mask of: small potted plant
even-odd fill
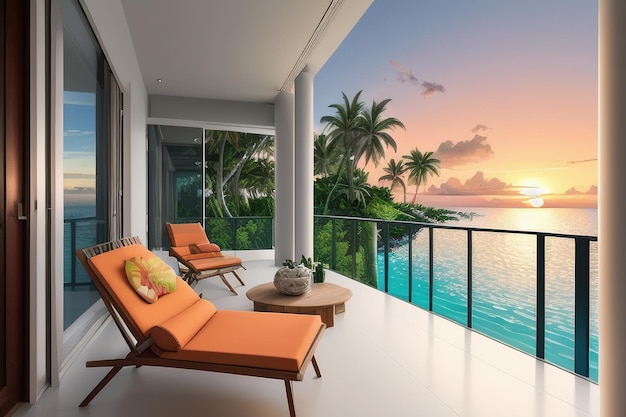
[[[324,267],[322,262],[313,262],[311,257],[307,258],[303,255],[302,255],[300,263],[308,268],[312,270],[313,276],[313,283],[320,283],[324,282],[325,278],[325,274]]]

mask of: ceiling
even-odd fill
[[[370,5],[372,0],[121,0],[148,95],[152,94],[264,103],[273,103],[276,94],[282,90],[290,91],[294,79],[305,66],[314,74],[322,67]]]

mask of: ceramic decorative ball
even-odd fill
[[[281,293],[287,295],[292,295],[294,296],[303,294],[311,290],[312,278],[312,271],[302,265],[298,265],[293,268],[286,266],[279,268],[276,273],[274,279],[274,287]]]

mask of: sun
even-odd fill
[[[533,179],[529,179],[522,182],[523,186],[520,186],[520,191],[519,191],[521,195],[530,197],[526,202],[532,206],[536,208],[544,206],[544,200],[541,196],[549,193],[548,189],[541,185],[539,181]]]

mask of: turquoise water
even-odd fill
[[[536,238],[531,235],[504,234],[473,232],[473,307],[472,312],[473,328],[504,343],[534,355],[536,326]],[[545,360],[572,371],[574,367],[574,239],[546,238],[546,331]],[[597,209],[523,209],[463,208],[458,211],[478,213],[470,220],[449,223],[460,226],[597,236]],[[433,311],[465,326],[467,319],[467,232],[439,229],[434,232],[434,286]],[[412,302],[420,307],[428,308],[429,265],[428,234],[425,230],[416,235],[412,242],[413,264]],[[590,273],[591,310],[590,315],[590,378],[596,382],[598,378],[598,283],[597,242],[591,242]],[[389,293],[402,299],[408,300],[408,243],[390,252]],[[378,259],[379,288],[384,288],[384,260],[381,252]]]

